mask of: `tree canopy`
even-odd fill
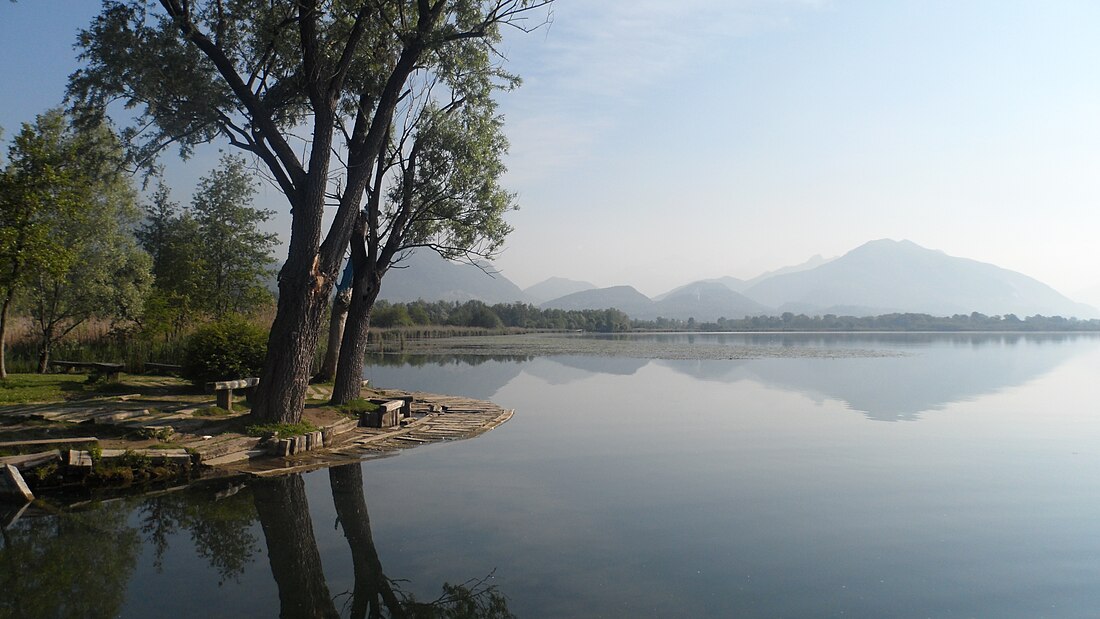
[[[185,156],[197,145],[220,137],[261,160],[269,177],[286,195],[293,215],[288,258],[279,275],[279,304],[253,413],[264,419],[293,422],[300,418],[310,367],[331,288],[336,280],[368,187],[383,188],[380,176],[389,168],[376,166],[391,148],[391,137],[404,134],[393,122],[400,105],[424,108],[434,90],[449,93],[440,100],[455,101],[515,82],[493,59],[502,24],[527,29],[541,23],[533,9],[549,6],[551,0],[382,0],[371,2],[344,0],[205,0],[110,0],[79,41],[85,66],[72,76],[70,91],[76,107],[95,115],[117,100],[132,108],[136,120],[122,132],[135,165],[149,165],[160,151],[174,143]],[[322,219],[326,203],[336,207],[326,234]]]

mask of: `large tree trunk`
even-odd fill
[[[334,379],[337,370],[339,354],[346,321],[352,296],[351,288],[344,290],[338,290],[333,302],[329,326],[326,354],[320,370],[314,379],[320,382],[327,382]]]
[[[372,270],[357,271],[340,350],[339,358],[331,400],[331,405],[343,405],[359,397],[362,384],[363,367],[369,329],[371,311],[379,293],[382,275]]]
[[[273,423],[299,423],[303,411],[311,368],[317,345],[328,293],[332,284],[318,274],[317,279],[291,278],[281,279],[277,313],[270,332],[267,353],[259,387],[255,390],[252,414],[258,421]]]
[[[381,603],[395,619],[406,616],[389,580],[385,576],[373,541],[364,493],[361,463],[329,468],[329,472],[332,495],[339,522],[351,550],[354,575],[353,597],[350,615],[351,619],[362,619],[370,610],[371,616],[381,616]]]
[[[303,481],[299,474],[265,480],[254,487],[255,505],[267,544],[268,554],[273,576],[278,588],[281,607],[280,618],[331,618],[339,617],[326,583],[314,533]]]

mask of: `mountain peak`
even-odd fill
[[[877,239],[861,245],[835,260],[810,270],[771,277],[746,290],[746,296],[771,307],[798,306],[800,311],[836,313],[837,306],[856,306],[869,315],[896,312],[913,312],[943,315],[977,312],[993,315],[1011,313],[1026,317],[1037,314],[1088,317],[1095,315],[1095,310],[1071,301],[1044,284],[1024,275],[989,264],[948,255],[941,251],[928,249],[908,240]]]

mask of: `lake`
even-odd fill
[[[180,616],[193,617],[357,616],[411,597],[425,603],[441,597],[444,583],[459,584],[521,617],[1095,617],[1100,596],[1100,337],[1074,334],[675,334],[616,337],[616,355],[507,355],[415,356],[371,364],[364,373],[374,385],[485,398],[517,411],[511,422],[473,440],[430,445],[349,467],[239,485],[217,482],[180,492],[90,504],[21,518],[5,531],[0,549],[0,616]],[[716,349],[764,351],[755,358],[724,358]],[[693,360],[692,347],[707,348]]]

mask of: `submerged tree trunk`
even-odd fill
[[[334,379],[338,364],[339,353],[353,290],[349,289],[338,291],[334,298],[330,320],[326,353],[323,363],[315,379],[320,382],[327,382]]]
[[[289,619],[306,618],[310,619],[339,617],[326,583],[311,519],[303,480],[299,474],[265,480],[254,487],[255,506],[265,536],[272,573],[278,588],[281,608],[280,617]]]

